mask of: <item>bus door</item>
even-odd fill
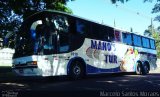
[[[67,58],[65,53],[69,52],[69,40],[68,21],[66,17],[65,16],[57,15],[56,15],[51,16],[53,15],[50,16],[46,19],[48,23],[46,23],[46,25],[48,24],[47,28],[44,29],[48,30],[44,32],[48,32],[48,35],[46,35],[46,40],[49,45],[50,49],[49,47],[49,52],[45,52],[49,54],[46,55],[50,55],[52,57],[50,61],[51,68],[50,68],[52,72],[53,75],[57,75],[63,70],[58,70],[65,64],[66,58]]]
[[[57,33],[47,29],[48,28],[43,28],[45,33],[40,33],[40,36],[39,34],[37,41],[38,39],[38,55],[41,55],[41,59],[40,57],[39,61],[44,58],[45,59],[45,63],[44,63],[45,65],[43,69],[46,75],[51,75],[51,76],[56,74],[58,70],[60,61],[58,60],[60,59],[59,56],[59,47],[60,49],[59,45],[60,43],[59,39],[59,35]]]
[[[52,34],[54,48],[54,52],[52,56],[53,58],[52,68],[51,68],[53,72],[53,75],[57,75],[59,66],[60,64],[59,65],[60,61],[59,54],[58,55],[59,51],[59,47],[60,41],[59,40],[59,36],[56,32],[53,36]]]
[[[69,35],[67,34],[62,33],[58,33],[56,34],[55,34],[53,38],[54,38],[55,50],[54,54],[53,55],[53,66],[52,70],[53,68],[53,73],[54,75],[58,75],[58,73],[59,73],[61,72],[58,72],[62,70],[58,70],[66,64],[66,61],[68,57],[65,53],[67,53],[69,50]]]

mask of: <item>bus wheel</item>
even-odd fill
[[[80,79],[84,76],[84,70],[83,63],[77,60],[73,61],[70,68],[70,72],[69,73],[71,74],[69,74],[71,78],[75,80]]]
[[[145,63],[143,66],[142,74],[145,75],[148,73],[149,73],[149,69],[147,65]]]
[[[138,75],[142,74],[142,66],[140,62],[137,62],[136,74]]]

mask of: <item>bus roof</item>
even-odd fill
[[[42,10],[44,11],[37,12],[26,18],[24,21],[26,21],[31,17],[37,14],[39,14],[45,12],[51,12],[58,13],[66,15],[77,18],[82,19],[89,22],[96,23],[101,25],[106,26],[113,28],[115,27],[112,27],[106,24],[100,23],[96,21],[87,19],[76,15],[71,14],[64,12],[50,9],[46,9],[48,10]]]

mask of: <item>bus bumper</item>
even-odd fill
[[[16,75],[21,76],[43,76],[42,72],[43,71],[37,68],[12,68],[12,70]]]

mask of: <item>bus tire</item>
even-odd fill
[[[142,74],[145,75],[149,73],[149,68],[146,63],[145,65],[144,63],[143,67]]]
[[[141,75],[142,73],[142,64],[139,62],[137,62],[136,73],[137,75]]]
[[[82,62],[78,60],[74,60],[71,64],[70,68],[69,73],[70,78],[74,80],[81,79],[83,76],[84,78],[85,70],[84,66],[83,62]]]

